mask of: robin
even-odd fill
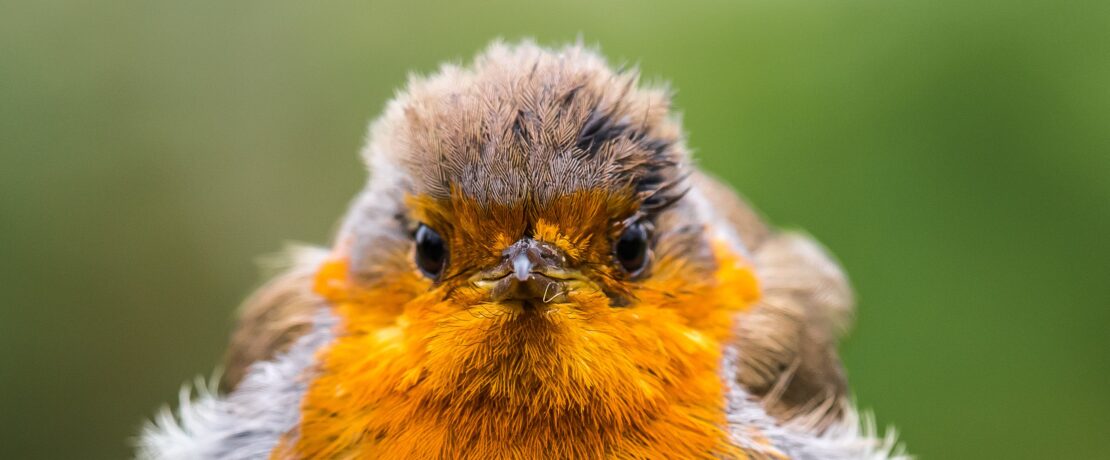
[[[176,416],[166,411],[141,434],[140,458],[198,459],[297,458],[639,459],[656,458],[811,459],[902,458],[892,435],[876,439],[873,424],[853,410],[836,346],[853,313],[852,292],[839,266],[807,235],[776,231],[730,189],[693,165],[667,91],[639,84],[636,70],[614,70],[596,53],[577,44],[557,49],[495,43],[467,67],[446,65],[429,78],[414,77],[373,125],[363,156],[370,169],[369,183],[353,202],[330,250],[296,250],[290,268],[248,299],[231,342],[220,388],[201,384],[196,395],[184,389]]]

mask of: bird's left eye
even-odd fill
[[[647,265],[649,258],[649,250],[648,233],[643,223],[636,222],[627,226],[622,232],[614,246],[614,257],[620,265],[629,275],[634,276],[641,274]]]
[[[438,278],[442,272],[447,260],[448,250],[446,243],[440,235],[434,230],[424,224],[420,224],[415,233],[414,236],[416,246],[415,251],[415,262],[422,272],[428,277],[434,279]]]

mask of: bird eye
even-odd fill
[[[424,274],[430,278],[435,279],[440,275],[445,265],[448,253],[446,243],[437,232],[424,224],[420,224],[414,235],[416,247],[415,252],[415,261],[417,265]]]
[[[614,256],[623,269],[628,273],[633,276],[640,274],[646,266],[648,261],[648,232],[642,223],[637,222],[629,225],[623,230],[614,247]]]

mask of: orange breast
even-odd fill
[[[724,458],[745,458],[728,440],[725,425],[723,385],[718,370],[722,346],[729,338],[735,313],[755,301],[759,288],[748,263],[716,244],[719,268],[713,280],[682,279],[681,272],[645,283],[634,308],[612,308],[604,295],[596,292],[576,293],[568,304],[552,306],[541,315],[467,300],[465,291],[448,301],[433,293],[412,297],[414,290],[394,285],[352,290],[343,260],[326,265],[319,274],[317,291],[333,301],[343,327],[334,343],[319,355],[320,368],[303,401],[301,426],[274,452],[274,458]]]

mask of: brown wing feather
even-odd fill
[[[837,343],[851,314],[851,294],[846,281],[836,265],[813,240],[799,234],[775,234],[753,251],[764,292],[761,301],[737,323],[743,370],[737,378],[753,393],[764,397],[764,403],[770,413],[782,419],[795,419],[804,417],[820,426],[839,418],[842,398],[846,395],[847,384],[837,351]]]
[[[289,255],[293,262],[293,266],[270,280],[247,299],[243,305],[225,357],[224,370],[220,384],[224,391],[231,391],[244,376],[252,363],[271,359],[276,355],[285,351],[300,337],[309,331],[316,312],[325,305],[324,301],[312,291],[315,273],[319,262],[326,252],[314,249],[300,249]]]
[[[758,271],[763,292],[760,302],[739,319],[737,339],[741,357],[737,379],[751,394],[761,397],[769,413],[783,420],[800,420],[821,428],[840,418],[847,387],[845,375],[837,353],[837,343],[851,319],[854,304],[851,289],[839,266],[814,240],[802,234],[774,232],[766,226],[755,211],[731,190],[710,177],[695,176],[695,183],[721,216],[735,229],[751,252]]]

